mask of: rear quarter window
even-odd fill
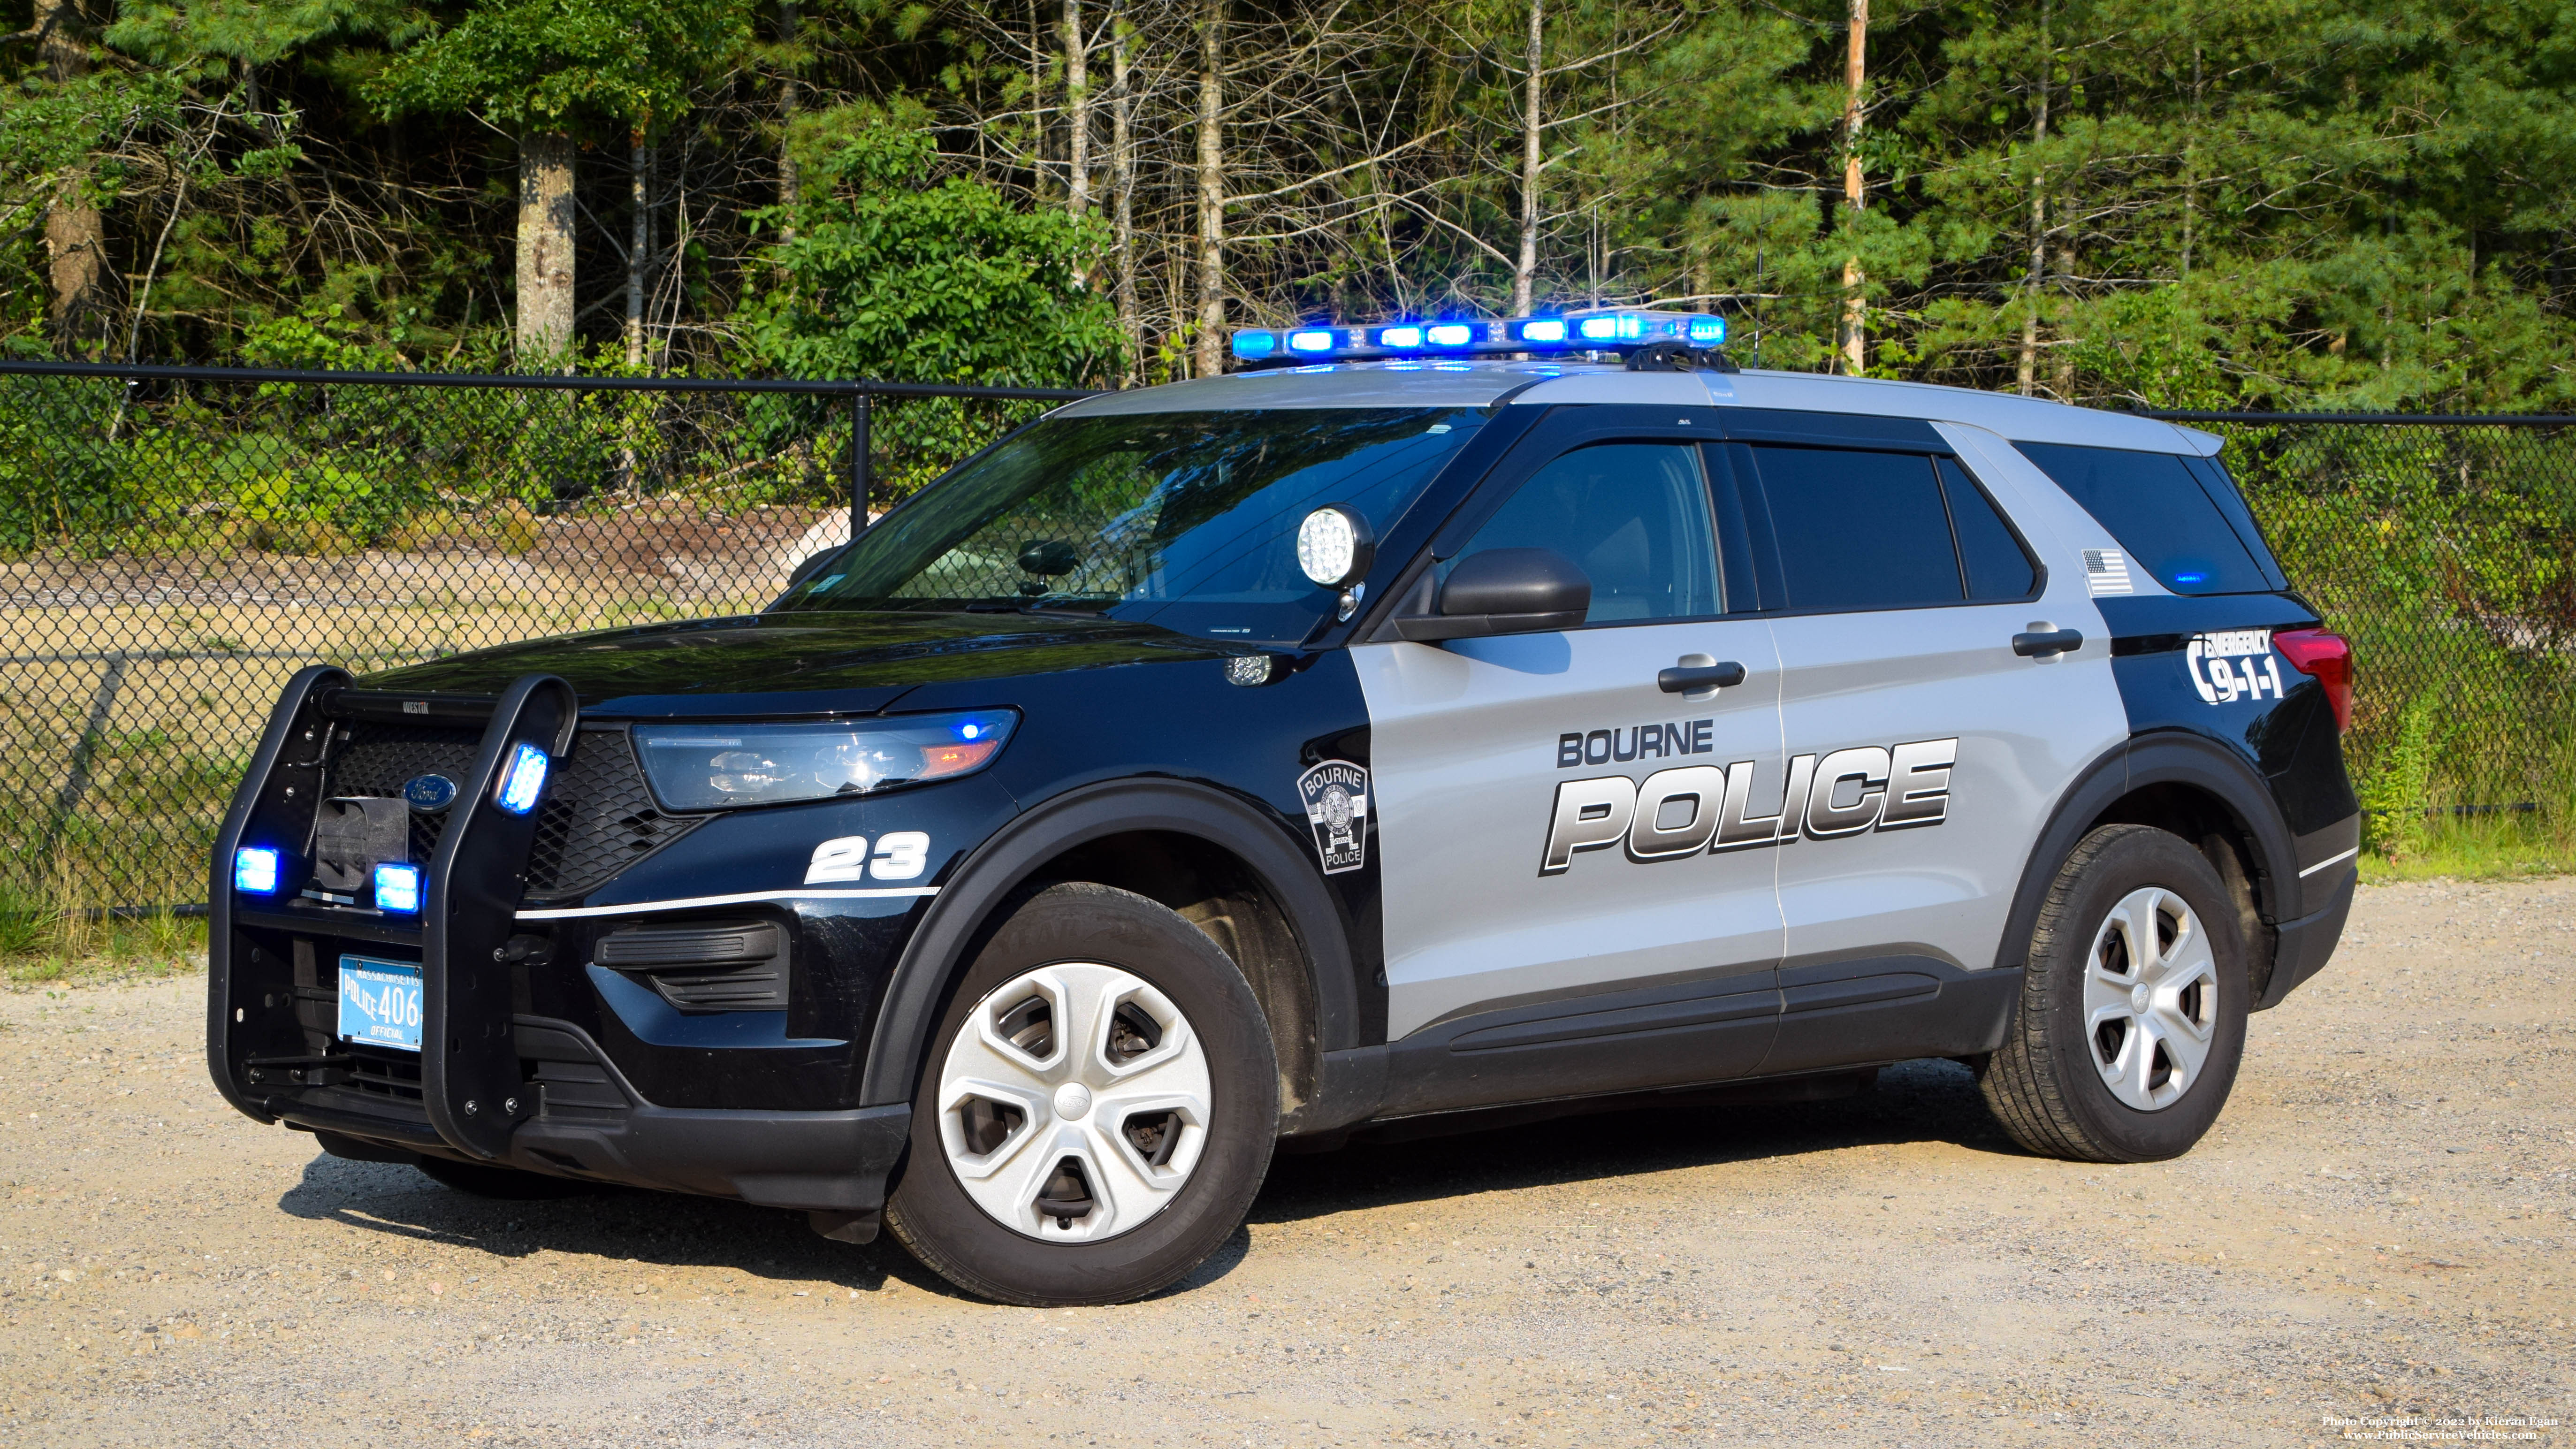
[[[2266,592],[2282,586],[2259,536],[2247,538],[2186,459],[2172,454],[2069,445],[2024,442],[2015,446],[2106,528],[2140,566],[2171,592],[2190,595]],[[2218,482],[2228,489],[2235,513],[2245,511],[2222,473]]]

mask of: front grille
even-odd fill
[[[614,728],[580,729],[571,756],[559,763],[540,809],[529,866],[527,894],[532,898],[578,896],[602,884],[633,863],[699,824],[701,817],[670,817],[655,808],[625,731]],[[479,731],[355,720],[342,726],[349,734],[331,764],[330,794],[399,799],[406,781],[433,771],[463,784],[474,763],[480,743]],[[428,861],[449,814],[411,816],[410,839],[413,860]]]

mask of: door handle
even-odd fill
[[[2045,659],[2080,649],[2083,642],[2083,635],[2075,629],[2049,629],[2040,624],[2031,631],[2014,634],[2011,648],[2017,656],[2038,659]]]
[[[1664,692],[1677,694],[1740,685],[1748,674],[1741,662],[1728,661],[1699,665],[1684,665],[1662,669],[1657,676],[1658,688]]]

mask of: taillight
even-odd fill
[[[2346,638],[2322,628],[2275,632],[2272,643],[2296,669],[2318,680],[2328,697],[2340,731],[2350,728],[2354,685],[2352,647]]]

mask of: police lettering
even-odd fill
[[[1703,718],[1676,723],[1654,723],[1560,735],[1557,750],[1557,768],[1714,753],[1713,719]]]
[[[1557,786],[1539,875],[1568,872],[1575,854],[1618,847],[1632,861],[1653,862],[1696,855],[1940,824],[1945,818],[1958,741],[1948,738],[1796,755],[1785,765],[1777,808],[1755,814],[1756,764],[1676,766],[1651,773],[1640,783],[1623,774],[1563,781]],[[1569,748],[1584,763],[1592,740],[1612,749],[1609,730],[1561,737],[1560,764]],[[1643,726],[1630,733],[1633,750],[1675,727]],[[1670,737],[1688,742],[1687,730]]]

